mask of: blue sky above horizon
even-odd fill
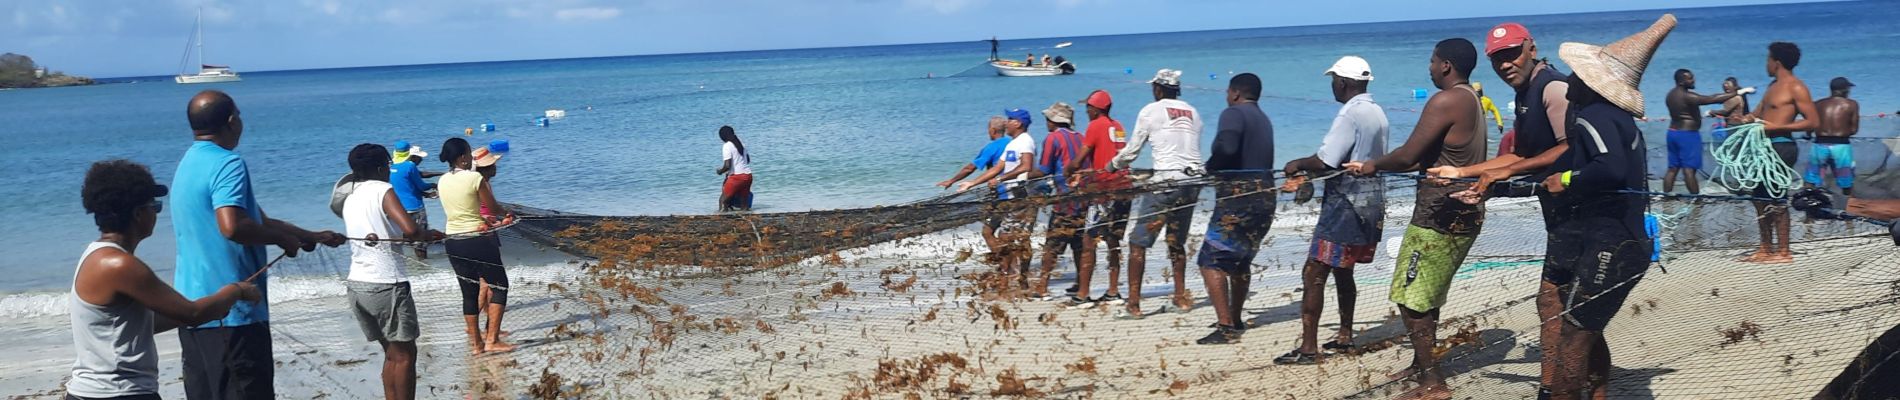
[[[58,0],[6,0],[0,7],[0,51],[25,54],[54,69],[95,78],[177,74],[196,10],[203,9],[209,63],[233,65],[239,72],[366,66],[944,42],[984,39],[993,36],[1009,39],[1459,18],[1781,3],[1769,0],[1599,0],[1587,2],[1439,0],[1358,0],[1349,11],[1326,6],[1340,3],[1245,0],[695,0],[243,0],[62,1]]]

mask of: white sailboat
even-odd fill
[[[194,24],[194,32],[191,38],[187,43],[187,48],[181,63],[181,74],[175,77],[175,81],[180,84],[236,82],[241,80],[240,76],[228,66],[204,64],[202,25],[202,11]],[[186,74],[190,70],[185,66],[191,64],[192,56],[194,52],[199,56],[198,69],[195,74]]]

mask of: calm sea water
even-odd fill
[[[247,130],[238,151],[249,161],[259,201],[271,216],[316,229],[342,228],[326,208],[329,185],[346,170],[345,153],[357,143],[409,140],[434,152],[442,141],[486,122],[499,128],[470,137],[477,144],[504,137],[514,145],[496,181],[498,197],[509,202],[593,214],[699,214],[716,209],[719,125],[734,125],[754,155],[760,212],[861,207],[902,202],[939,193],[931,184],[950,175],[981,147],[986,118],[1013,106],[1036,111],[1058,100],[1074,103],[1095,88],[1109,89],[1120,101],[1112,115],[1128,123],[1150,98],[1144,81],[1156,68],[1184,69],[1190,89],[1183,97],[1211,117],[1225,106],[1221,89],[1232,72],[1262,74],[1269,97],[1261,103],[1277,125],[1279,161],[1310,154],[1337,109],[1321,72],[1341,55],[1362,55],[1375,66],[1374,96],[1389,108],[1395,142],[1402,141],[1417,117],[1412,88],[1428,88],[1426,65],[1433,42],[1453,36],[1477,41],[1494,24],[1514,19],[1529,26],[1553,61],[1560,41],[1607,42],[1644,28],[1663,12],[1641,12],[1475,19],[1005,41],[1004,54],[1056,52],[1081,66],[1075,77],[999,78],[977,68],[989,49],[980,42],[847,48],[246,73],[243,83],[185,86],[157,77],[99,86],[0,92],[1,186],[1,293],[64,290],[79,252],[97,233],[80,206],[78,189],[89,162],[122,157],[147,164],[166,183],[191,138],[182,110],[193,92],[216,87],[234,95],[243,111]],[[1688,67],[1700,74],[1704,93],[1719,91],[1719,79],[1729,75],[1765,89],[1765,45],[1774,39],[1798,42],[1806,54],[1798,71],[1821,96],[1828,77],[1852,76],[1866,114],[1900,108],[1894,62],[1899,59],[1900,9],[1888,1],[1679,10],[1681,22],[1652,63],[1643,85],[1650,109],[1660,116],[1671,70]],[[174,247],[169,221],[161,217],[157,235],[140,252],[169,280]],[[1475,75],[1502,107],[1513,93],[1483,66]],[[1892,136],[1897,126],[1892,118],[1864,120],[1864,135]],[[1653,167],[1660,168],[1662,122],[1644,123],[1652,144]],[[569,111],[550,127],[534,127],[531,120],[550,107]],[[1073,40],[1072,48],[1052,50],[1049,46]],[[445,166],[431,159],[424,168],[439,171]]]

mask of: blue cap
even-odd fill
[[[393,146],[393,150],[397,152],[406,152],[411,146],[410,142],[403,140],[397,140]]]
[[[496,153],[508,153],[510,150],[508,141],[504,139],[494,139],[488,145],[489,151]]]
[[[1026,127],[1030,126],[1032,122],[1031,114],[1027,111],[1018,108],[1014,109],[1006,110],[1005,114],[1008,119],[1017,120]]]

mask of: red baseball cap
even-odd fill
[[[1089,95],[1085,102],[1088,105],[1100,109],[1106,109],[1110,107],[1113,102],[1108,92],[1104,90],[1096,90]]]
[[[1522,46],[1524,42],[1532,40],[1530,33],[1523,25],[1516,23],[1504,23],[1492,28],[1486,36],[1486,56],[1490,55],[1503,50]]]

